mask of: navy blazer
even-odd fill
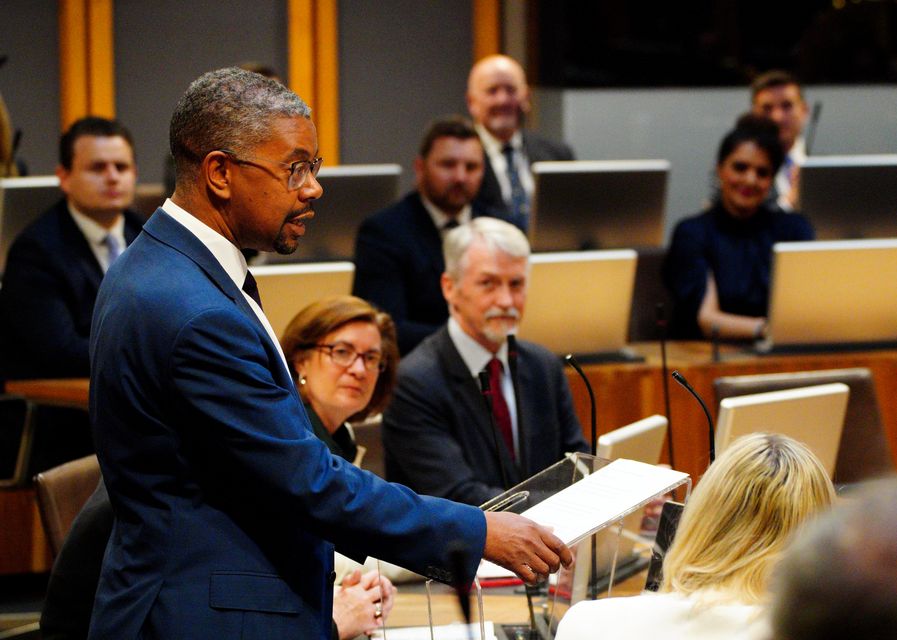
[[[368,217],[361,225],[356,237],[353,294],[370,302],[390,314],[396,324],[400,351],[403,355],[409,353],[418,343],[445,323],[448,317],[448,309],[442,293],[440,279],[444,269],[441,237],[424,205],[418,192],[414,191],[395,204]],[[489,215],[503,219],[523,229],[523,221],[474,204],[472,212],[473,217]]]
[[[589,450],[574,410],[571,393],[559,359],[541,346],[518,340],[518,407],[521,454],[516,465],[502,439],[496,448],[491,419],[478,386],[444,327],[421,343],[400,365],[396,392],[383,417],[383,436],[387,479],[405,484],[422,493],[478,505],[504,491],[498,457],[503,461],[512,486],[562,459],[565,452]]]
[[[327,638],[331,637],[333,544],[354,559],[370,554],[446,582],[453,579],[447,551],[461,543],[468,551],[462,579],[471,580],[485,543],[485,518],[478,509],[418,496],[403,486],[391,485],[333,455],[314,435],[290,375],[277,348],[235,284],[200,240],[160,209],[145,226],[143,234],[109,270],[100,289],[91,336],[90,412],[100,463],[116,517],[106,553],[91,624],[91,638]]]
[[[22,231],[10,248],[0,295],[0,368],[7,379],[85,377],[89,375],[88,343],[91,319],[103,272],[87,241],[69,213],[66,200],[62,199]],[[134,212],[125,211],[125,237],[129,245],[136,238],[142,225],[142,218]]]
[[[525,129],[522,134],[524,148],[530,164],[541,161],[567,161],[574,160],[574,155],[570,147],[563,143],[549,140]],[[479,206],[501,212],[505,215],[511,215],[510,206],[503,200],[501,188],[489,158],[489,154],[485,154],[485,171],[481,187],[475,201]]]

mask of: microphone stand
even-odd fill
[[[674,370],[671,376],[697,400],[703,410],[708,422],[709,432],[709,458],[711,465],[715,458],[715,436],[713,420],[706,405],[697,392],[692,388],[683,375],[678,372],[678,370]]]
[[[584,382],[590,398],[590,411],[591,423],[590,427],[591,447],[591,454],[597,458],[597,434],[596,403],[593,389],[587,377],[573,355],[568,353],[563,359],[575,369]],[[594,534],[591,538],[590,550],[591,554],[591,563],[588,590],[588,597],[594,601],[597,597],[597,557],[596,538]]]
[[[674,460],[673,429],[671,414],[670,395],[667,375],[668,371],[666,343],[667,341],[667,322],[665,315],[664,304],[661,302],[655,306],[656,317],[655,321],[657,329],[661,352],[662,388],[663,392],[664,406],[668,427],[667,447],[670,467],[675,469]]]

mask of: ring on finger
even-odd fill
[[[378,603],[375,603],[375,609],[374,616],[375,618],[379,618],[383,616],[382,606],[380,602],[376,602]]]

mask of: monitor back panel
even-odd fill
[[[347,295],[351,293],[352,282],[354,274],[354,264],[349,262],[331,262],[327,263],[283,265],[268,265],[252,267],[251,271],[256,278],[265,313],[277,337],[281,338],[289,322],[301,309],[318,299],[333,295]]]
[[[820,242],[780,243],[773,247],[773,269],[769,311],[769,333],[773,346],[866,343],[885,343],[897,341],[897,239]]]
[[[716,454],[720,455],[737,437],[760,431],[784,434],[805,444],[820,460],[831,477],[834,472],[849,394],[849,387],[841,382],[823,385],[726,398],[721,401],[716,432]]]
[[[600,436],[598,440],[597,453],[598,457],[612,460],[622,458],[656,465],[660,460],[662,448],[668,425],[667,419],[660,415],[653,415]]]
[[[0,179],[0,275],[5,269],[6,259],[10,246],[21,231],[63,197],[59,187],[59,179],[55,176],[35,176],[30,177]]]
[[[298,262],[350,260],[354,257],[354,244],[359,226],[367,216],[396,202],[399,196],[399,180],[402,170],[400,165],[390,164],[375,165],[349,165],[333,167],[322,166],[318,178],[324,192],[322,198],[314,203],[315,217],[306,223],[306,234],[300,239],[297,251],[292,255],[265,254],[267,264]]]
[[[525,312],[519,331],[521,338],[540,344],[560,356],[567,353],[589,354],[619,350],[626,345],[637,258],[634,250],[617,250],[536,254],[532,255]]]
[[[593,249],[656,247],[663,243],[665,205],[670,165],[666,160],[631,160],[627,161],[594,161],[538,162],[532,165],[535,188],[532,217],[529,231],[533,251],[571,251]]]
[[[824,240],[897,237],[897,155],[857,155],[853,156],[821,156],[809,157],[801,168],[800,209],[813,223],[818,238]]]

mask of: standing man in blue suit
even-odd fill
[[[448,310],[441,290],[440,279],[443,271],[442,240],[448,230],[479,216],[490,215],[501,217],[523,228],[525,221],[522,216],[512,219],[499,210],[491,210],[473,202],[482,182],[484,167],[483,149],[475,129],[467,120],[456,117],[437,120],[430,125],[422,141],[414,166],[417,188],[395,204],[368,217],[360,227],[356,240],[353,294],[369,301],[390,314],[396,323],[400,352],[406,355],[422,340],[443,325],[448,317]]]
[[[418,492],[478,505],[562,459],[566,451],[588,451],[560,359],[539,345],[519,340],[516,354],[509,350],[507,335],[515,332],[525,307],[530,248],[524,233],[510,224],[484,216],[448,233],[444,245],[446,270],[442,277],[442,289],[451,314],[447,324],[422,342],[400,365],[395,396],[383,415],[383,433],[387,479],[406,484]],[[486,410],[477,379],[482,370],[489,371],[494,417]]]
[[[422,497],[336,459],[314,435],[240,249],[294,252],[322,190],[315,176],[320,165],[315,128],[306,105],[286,87],[256,74],[233,68],[209,72],[192,83],[174,110],[169,139],[177,173],[175,192],[153,216],[128,252],[110,270],[100,290],[91,335],[91,414],[100,462],[115,516],[91,621],[90,638],[331,638],[333,544],[355,559],[370,554],[446,581],[469,581],[483,554],[531,582],[571,560],[568,549],[546,529],[511,513],[485,513],[457,504]]]
[[[485,207],[504,211],[509,215],[523,216],[527,221],[530,212],[534,183],[530,166],[533,162],[574,160],[573,152],[566,144],[550,140],[524,128],[524,120],[530,109],[530,94],[524,71],[518,62],[506,55],[491,55],[479,60],[470,71],[466,98],[468,109],[483,143],[486,155],[486,165],[482,184],[476,202]]]

